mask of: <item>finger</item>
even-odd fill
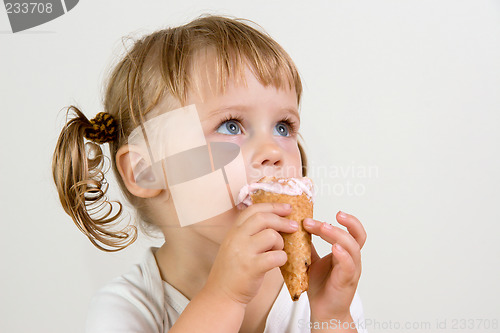
[[[340,244],[336,243],[336,244],[332,246],[332,253],[334,257],[338,259],[338,264],[333,268],[332,272],[331,279],[333,279],[342,286],[346,286],[353,283],[356,283],[359,278],[361,267],[359,267],[359,274],[357,274],[357,266],[351,256]]]
[[[329,254],[311,264],[309,271],[310,287],[313,288],[313,284],[317,288],[322,286],[329,276],[333,266],[333,260],[337,261],[330,252]]]
[[[257,269],[261,272],[267,272],[272,269],[278,267],[282,266],[286,263],[287,259],[286,251],[281,250],[271,251],[265,252],[257,256],[255,263]]]
[[[308,218],[305,219],[303,224],[305,229],[309,232],[317,235],[327,242],[331,244],[339,243],[343,248],[347,250],[354,259],[357,264],[361,262],[360,246],[350,233],[340,228],[331,225],[327,223],[321,222]]]
[[[328,267],[328,269],[337,264],[337,259],[334,257],[332,257],[332,253],[330,253],[323,257],[320,257],[316,250],[313,243],[312,245],[311,243],[311,258],[312,256],[311,265],[311,269],[310,271],[311,277],[316,274],[319,270],[321,277],[324,277],[324,272],[326,268],[324,267]]]
[[[259,232],[268,228],[278,231],[283,232],[290,233],[294,232],[298,230],[298,223],[283,217],[279,216],[274,213],[270,212],[257,212],[248,218],[240,227],[243,233],[250,235],[254,235]]]
[[[283,250],[284,244],[283,237],[276,231],[272,229],[265,229],[250,237],[250,241],[251,247],[254,253],[260,253],[272,250]]]
[[[320,257],[316,250],[314,246],[315,245],[311,243],[311,255],[312,259],[311,262],[312,264],[316,262],[317,261],[324,261],[322,260],[328,257],[331,257],[331,253],[323,257]],[[335,265],[337,261],[336,258],[330,259],[328,259],[329,263],[333,259],[333,264]]]
[[[292,211],[291,205],[283,203],[258,203],[250,206],[242,211],[239,218],[238,217],[238,222],[241,226],[249,217],[259,212],[273,213],[280,216],[285,216],[289,215]]]
[[[365,243],[367,236],[367,234],[363,226],[359,220],[355,216],[339,211],[336,216],[337,221],[342,225],[346,227],[349,232],[359,244],[361,249]]]

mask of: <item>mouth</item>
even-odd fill
[[[249,184],[257,182],[264,177],[272,177],[281,178],[286,177],[285,173],[283,169],[271,168],[267,167],[269,168],[251,168],[250,172],[247,178],[249,179]]]
[[[251,165],[248,170],[247,178],[249,181],[249,183],[257,182],[264,177],[286,178],[295,177],[301,177],[302,173],[302,168],[294,165],[288,164],[286,165],[275,166],[261,165]]]

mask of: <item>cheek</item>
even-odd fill
[[[300,153],[297,142],[296,142],[286,147],[286,153],[287,157],[285,161],[289,166],[293,168],[293,177],[301,177],[302,175],[302,163]]]

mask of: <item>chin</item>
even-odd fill
[[[208,239],[214,243],[220,245],[223,241],[227,234],[234,224],[236,220],[241,212],[236,207],[232,208],[232,209],[214,217],[192,225],[188,227],[195,229],[197,233]]]

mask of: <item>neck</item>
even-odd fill
[[[194,228],[205,228],[202,226],[195,226],[193,227],[168,227],[169,230],[164,230],[165,242],[156,254],[156,258],[160,271],[162,279],[172,285],[190,300],[202,289],[206,282],[214,261],[218,252],[220,244],[217,241],[210,239],[199,233],[194,231]],[[210,226],[212,228],[220,228],[222,227]]]

